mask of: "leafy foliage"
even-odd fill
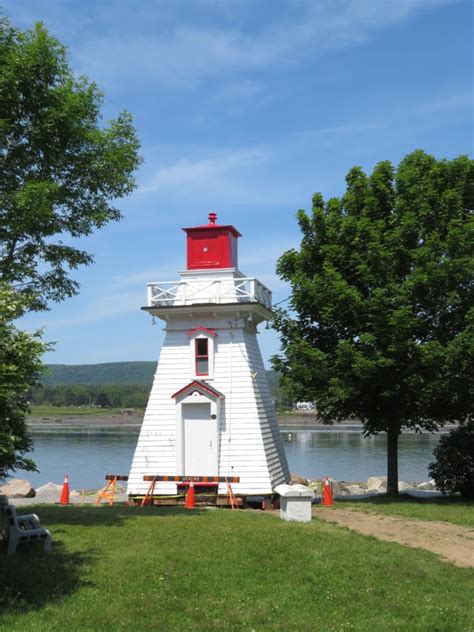
[[[80,406],[93,406],[102,405],[114,408],[144,408],[147,403],[151,386],[156,369],[156,362],[120,362],[89,365],[46,365],[41,387],[32,390],[30,399],[33,404],[42,406],[49,405],[57,407]],[[284,399],[279,387],[279,376],[271,371],[267,371],[267,376],[272,394],[279,403]],[[105,401],[104,394],[110,403],[100,404]]]
[[[438,445],[434,451],[435,461],[429,465],[429,474],[436,482],[437,486],[442,492],[451,494],[458,493],[468,499],[474,499],[474,419],[442,436]]]
[[[102,96],[96,85],[83,77],[76,79],[68,65],[67,50],[38,23],[33,30],[23,31],[16,29],[4,18],[0,18],[0,433],[0,478],[5,477],[8,470],[35,468],[34,463],[23,455],[32,448],[25,426],[25,416],[28,410],[27,393],[40,383],[41,355],[46,348],[38,333],[31,335],[16,328],[12,322],[27,310],[47,309],[49,301],[58,301],[77,293],[78,283],[69,277],[70,270],[92,262],[92,255],[74,246],[74,240],[104,226],[110,221],[120,219],[120,212],[111,202],[130,193],[135,187],[133,174],[140,162],[138,153],[139,145],[129,113],[123,112],[106,127],[99,126]]]
[[[31,450],[31,442],[26,431],[25,416],[29,409],[28,394],[32,386],[40,384],[41,364],[41,356],[48,346],[41,341],[41,332],[29,334],[16,328],[12,322],[21,315],[25,308],[25,301],[5,284],[1,282],[0,287],[0,480],[5,478],[8,470],[22,469],[35,470],[34,462],[23,455]]]
[[[279,260],[277,273],[292,286],[291,312],[281,310],[275,315],[274,326],[281,334],[283,356],[273,358],[274,367],[298,399],[317,400],[319,415],[328,423],[350,416],[360,417],[367,435],[388,432],[388,492],[397,493],[397,439],[402,427],[433,430],[447,421],[463,420],[472,414],[474,390],[472,376],[474,313],[472,297],[474,260],[473,255],[474,162],[466,157],[439,161],[419,150],[407,155],[396,169],[387,161],[378,164],[369,177],[358,166],[349,171],[345,196],[324,201],[321,194],[314,195],[311,216],[301,209],[297,216],[302,235],[301,248],[286,252]]]
[[[151,386],[157,365],[156,361],[131,361],[129,362],[120,362],[78,365],[50,364],[46,365],[46,370],[43,376],[42,381],[45,386],[66,385],[108,385],[131,384]]]
[[[69,68],[66,49],[39,22],[32,31],[19,31],[4,18],[0,22],[0,179],[0,278],[30,296],[30,308],[45,309],[49,300],[58,301],[77,293],[78,283],[69,277],[69,270],[93,262],[90,254],[73,246],[74,239],[89,234],[111,221],[120,219],[120,212],[111,202],[130,193],[135,187],[133,173],[141,161],[138,155],[139,145],[129,113],[123,112],[106,127],[99,126],[103,97],[95,84],[84,77],[76,79]],[[60,239],[70,237],[67,244]]]
[[[107,384],[105,385],[70,385],[44,386],[33,391],[31,398],[32,404],[43,406],[48,405],[56,407],[89,407],[94,406],[118,408],[144,408],[147,403],[151,385],[145,384]]]

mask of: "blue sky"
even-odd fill
[[[345,174],[355,163],[370,171],[378,161],[388,159],[396,163],[409,152],[420,147],[442,159],[472,152],[472,3],[468,0],[216,0],[184,1],[82,0],[0,0],[4,12],[17,27],[27,28],[40,20],[69,50],[73,70],[94,79],[105,93],[104,120],[124,109],[131,111],[142,143],[144,163],[137,177],[137,192],[119,203],[125,219],[81,241],[80,246],[95,254],[95,264],[73,274],[81,282],[81,295],[52,307],[50,312],[27,316],[23,325],[31,329],[44,325],[46,339],[56,341],[55,352],[45,356],[48,362],[73,364],[135,360],[156,360],[163,337],[161,325],[153,327],[149,316],[139,310],[145,303],[146,281],[174,280],[185,264],[185,237],[180,227],[204,223],[210,210],[218,212],[220,222],[234,224],[240,232],[240,269],[250,276],[258,276],[274,293],[274,302],[287,298],[289,290],[275,274],[276,259],[285,249],[298,245],[299,237],[294,214],[299,207],[308,209],[315,190],[329,196],[342,194]],[[276,333],[262,329],[260,342],[265,361],[279,349]]]

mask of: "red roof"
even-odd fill
[[[212,387],[208,384],[202,381],[195,380],[190,383],[176,392],[170,397],[175,398],[189,390],[194,390],[203,391],[208,394],[216,398],[223,398],[224,395]]]
[[[212,329],[206,328],[208,327],[198,326],[188,331],[187,334],[189,336],[193,335],[195,332],[202,331],[207,333],[214,337],[217,337],[217,333]]]
[[[233,225],[220,225],[216,223],[217,215],[214,213],[209,213],[209,223],[193,227],[183,228],[182,230],[188,233],[193,231],[210,230],[227,230],[232,233],[236,237],[240,237],[242,236]]]

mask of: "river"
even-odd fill
[[[16,472],[16,476],[26,478],[36,487],[49,481],[61,483],[66,472],[70,477],[71,488],[88,489],[102,487],[105,473],[128,474],[138,436],[138,428],[123,428],[119,430],[103,430],[96,428],[82,428],[75,430],[49,432],[44,429],[38,430],[30,429],[34,444],[33,458],[39,469],[39,473]],[[290,471],[309,478],[333,477],[338,480],[362,481],[373,475],[384,475],[386,470],[386,440],[384,435],[365,439],[361,432],[320,429],[314,430],[283,429],[282,434]],[[421,434],[407,433],[401,435],[399,445],[399,479],[408,482],[428,480],[427,466],[433,459],[433,450],[437,444],[440,434]]]

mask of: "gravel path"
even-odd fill
[[[372,536],[380,540],[398,543],[413,548],[420,548],[436,554],[445,560],[462,567],[474,567],[474,529],[444,522],[410,520],[402,518],[346,509],[317,507],[313,509],[313,517],[328,522],[337,524],[366,535]]]
[[[58,504],[60,494],[42,495],[30,498],[25,498],[9,499],[10,503],[18,507],[25,506],[53,505]],[[78,492],[70,494],[70,504],[77,505],[85,504],[86,505],[90,505],[95,504],[99,492],[95,492],[92,494],[86,494],[83,499]],[[128,500],[128,496],[124,493],[117,493],[115,497],[114,504],[123,503]],[[100,504],[104,506],[108,504],[104,499]]]

